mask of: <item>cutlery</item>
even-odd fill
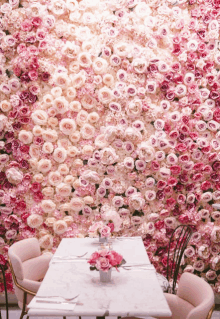
[[[37,303],[42,303],[57,304],[70,304],[83,305],[83,303],[78,302],[64,301],[54,301],[40,300],[36,300]]]
[[[63,259],[70,259],[75,258],[73,259],[77,258],[81,258],[85,256],[88,252],[87,252],[82,255],[75,255],[61,256],[55,256],[52,258]]]
[[[67,301],[71,301],[79,296],[79,294],[77,295],[76,296],[71,298],[67,298],[60,296],[36,296],[36,298],[61,298]]]
[[[122,266],[125,267],[130,267],[128,268],[133,267],[138,267],[142,266],[143,267],[144,266],[150,268],[155,269],[154,266],[153,266],[149,264],[143,263],[144,264],[139,263],[141,264],[134,264],[128,265],[130,264]]]
[[[52,260],[51,263],[71,263],[75,262],[80,261],[88,260],[88,258],[82,258],[84,259],[81,258],[79,259],[70,259],[56,260]]]

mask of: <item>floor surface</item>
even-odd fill
[[[9,319],[18,319],[20,318],[21,310],[17,308],[11,308],[9,311]],[[218,305],[217,310],[214,311],[212,316],[211,319],[220,319],[220,305]],[[53,317],[30,317],[30,319],[32,318],[35,319],[53,319]],[[2,310],[2,319],[6,319],[6,314],[5,310]],[[97,319],[94,317],[80,317],[83,319]],[[115,317],[110,317],[109,315],[108,319],[118,319]],[[71,317],[71,319],[78,319],[78,317]],[[26,316],[24,316],[24,319],[26,319]],[[61,319],[63,319],[60,317],[56,317]]]

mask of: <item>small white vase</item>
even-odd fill
[[[111,269],[107,272],[105,272],[101,270],[99,270],[100,278],[100,282],[110,282],[111,280],[111,275],[112,269]]]
[[[108,238],[107,237],[103,237],[99,236],[99,242],[102,243],[107,243],[108,242]]]

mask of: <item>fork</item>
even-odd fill
[[[85,256],[87,256],[85,255],[89,252],[87,252],[82,255],[75,255],[61,256],[54,256],[53,258],[63,259],[72,258],[81,258]]]
[[[60,296],[37,296],[36,294],[36,298],[58,298],[58,297],[63,299],[67,301],[71,301],[75,299],[79,296],[79,294],[77,295],[76,296],[71,298],[67,298]]]

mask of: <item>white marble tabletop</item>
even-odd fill
[[[29,304],[30,308],[28,312],[28,316],[123,316],[136,316],[140,317],[153,316],[159,316],[170,317],[171,313],[156,276],[155,270],[136,267],[131,270],[120,268],[120,273],[113,269],[111,282],[107,283],[101,283],[99,279],[99,271],[90,271],[89,265],[85,259],[74,261],[53,262],[57,256],[80,255],[88,253],[85,257],[89,256],[99,248],[98,239],[84,238],[85,239],[73,238],[63,238],[55,254],[48,271],[38,291],[37,296],[49,296],[53,295],[69,298],[79,294],[78,303],[72,311],[68,310],[40,309],[40,305],[36,308],[31,307],[35,300]],[[140,236],[135,238],[113,239],[111,248],[124,256],[127,264],[140,263],[150,265],[150,262]]]

